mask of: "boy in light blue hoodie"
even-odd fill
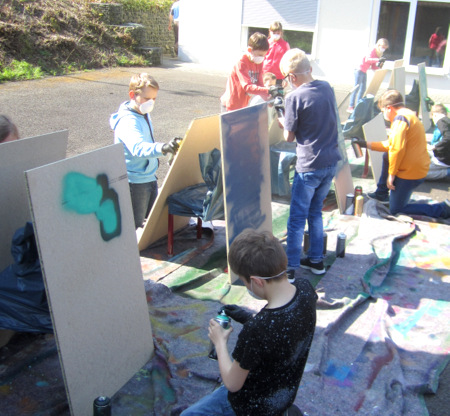
[[[178,139],[172,139],[169,143],[155,142],[153,128],[149,113],[153,110],[154,105],[159,89],[157,81],[147,73],[140,73],[132,76],[129,86],[129,100],[121,104],[118,111],[110,116],[110,125],[114,132],[114,142],[123,144],[135,224],[136,229],[143,226],[144,221],[148,216],[158,194],[157,179],[155,174],[159,164],[157,158],[168,153],[175,154],[179,146]]]

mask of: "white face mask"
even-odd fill
[[[260,64],[264,61],[264,57],[251,55],[252,57],[252,61],[256,64]]]
[[[272,37],[274,41],[278,41],[281,37],[281,35],[279,34],[273,34]]]
[[[146,114],[151,112],[153,110],[155,101],[151,99],[147,101],[139,106],[139,110],[142,114]]]
[[[379,48],[379,49],[382,54],[384,53],[386,49],[382,47]]]
[[[251,282],[250,289],[247,288],[248,293],[254,298],[258,300],[263,300],[262,298],[257,295],[253,292],[253,288],[252,286],[253,280],[251,280]]]

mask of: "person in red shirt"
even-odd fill
[[[269,31],[269,49],[265,57],[263,65],[263,73],[270,72],[276,75],[277,81],[277,85],[282,86],[283,77],[279,66],[281,59],[286,52],[290,49],[290,45],[287,41],[283,39],[283,34],[282,23],[276,21],[271,24]]]
[[[437,51],[437,50],[441,43],[444,39],[442,27],[437,27],[435,31],[431,36],[429,40],[430,58],[430,66],[432,66],[436,64],[438,65],[440,64],[439,57]]]
[[[383,54],[389,47],[389,43],[387,39],[381,37],[377,42],[375,47],[368,55],[364,56],[359,68],[354,70],[355,78],[355,85],[357,88],[351,93],[349,106],[346,112],[352,113],[357,102],[363,98],[365,93],[367,80],[367,72],[369,69],[376,70],[382,68],[385,58],[383,58]]]
[[[269,97],[269,88],[264,86],[263,81],[263,60],[269,48],[269,43],[266,36],[262,33],[256,32],[249,38],[247,51],[233,68],[231,73],[227,81],[226,91],[221,98],[221,112],[236,110],[246,107],[253,95],[261,95],[266,101]]]

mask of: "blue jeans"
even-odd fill
[[[218,389],[204,397],[187,409],[182,412],[180,416],[236,416],[227,397],[229,391],[222,385]]]
[[[423,183],[425,179],[412,180],[396,177],[394,181],[395,190],[391,190],[389,196],[389,206],[390,212],[394,215],[401,213],[409,215],[423,215],[435,218],[439,218],[442,217],[445,211],[445,203],[437,203],[433,204],[423,203],[415,203],[409,204],[409,201],[413,192],[419,185]],[[387,152],[383,154],[383,160],[382,169],[379,181],[378,181],[376,193],[386,195],[390,192],[386,184],[389,172],[388,173],[389,165],[388,153]]]
[[[320,262],[323,258],[323,227],[322,212],[323,202],[327,195],[331,185],[332,180],[336,173],[336,165],[310,172],[301,173],[295,172],[292,190],[290,213],[287,225],[287,245],[288,269],[295,269],[300,266],[300,262],[303,236],[306,220],[308,220],[310,246],[307,254],[312,262]]]
[[[349,106],[354,107],[357,102],[363,98],[366,88],[367,78],[367,74],[358,69],[359,70],[355,70],[354,74],[355,78],[355,82],[354,86],[359,85],[359,87],[355,89],[351,95],[350,100]],[[357,100],[356,98],[357,95]]]
[[[158,189],[156,181],[145,183],[129,183],[132,205],[135,224],[135,228],[141,227],[148,216],[158,194]]]

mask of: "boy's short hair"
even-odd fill
[[[234,240],[229,249],[228,259],[231,270],[239,276],[249,282],[251,276],[269,277],[278,275],[287,269],[287,257],[285,251],[278,239],[274,237],[272,233],[266,231],[260,232],[250,229],[248,229],[241,232]],[[282,279],[286,275],[284,272],[281,276],[272,280]]]
[[[440,104],[437,104],[433,105],[431,109],[431,113],[436,113],[443,114],[445,117],[448,114],[447,109],[444,105],[439,103]]]
[[[281,22],[277,21],[274,21],[270,26],[269,30],[273,32],[279,31],[283,31],[282,25]]]
[[[269,47],[269,45],[267,37],[263,34],[259,32],[256,32],[252,35],[251,35],[248,41],[248,47],[251,47],[253,51],[254,50],[264,51],[268,51]]]
[[[4,115],[0,115],[0,143],[4,141],[6,139],[11,135],[13,135],[17,140],[19,137],[18,130],[16,126],[8,117]]]
[[[392,89],[393,90],[388,90],[384,93],[383,93],[378,102],[378,105],[379,109],[383,109],[387,106],[391,106],[395,108],[399,108],[405,106],[403,97],[399,91]]]
[[[143,88],[146,87],[151,87],[157,89],[155,90],[159,90],[159,85],[156,80],[152,76],[147,73],[141,73],[132,76],[129,85],[129,91],[132,91],[138,94],[141,93]]]
[[[377,45],[384,45],[387,47],[385,48],[389,48],[389,41],[385,38],[381,38],[377,41]]]
[[[267,82],[265,81],[270,80],[276,81],[277,80],[276,75],[271,72],[265,72],[263,75],[263,82]]]
[[[280,69],[284,76],[288,75],[289,73],[296,74],[306,73],[311,67],[310,62],[305,52],[297,48],[295,48],[287,51],[283,56],[280,62]]]

